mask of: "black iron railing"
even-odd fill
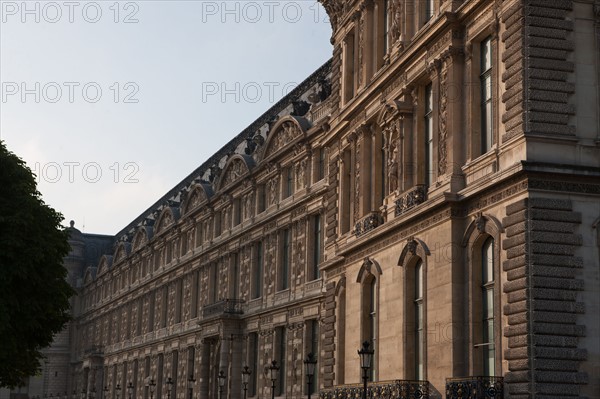
[[[503,377],[478,376],[469,376],[471,377],[453,378],[446,379],[446,399],[486,399],[491,398],[496,399],[500,399],[504,397],[503,382]]]
[[[367,394],[368,399],[425,399],[429,398],[429,381],[392,380],[394,381],[374,382],[368,383]],[[363,388],[362,384],[355,384],[351,385],[343,385],[328,389],[320,390],[319,399],[360,399],[362,396]]]
[[[359,237],[364,234],[370,231],[383,224],[383,218],[379,212],[371,212],[360,220],[355,224],[353,232],[356,237]]]
[[[406,212],[412,208],[425,202],[427,198],[427,187],[423,185],[417,185],[408,191],[402,194],[395,202],[396,207],[395,210],[395,216],[398,216]]]
[[[217,315],[227,314],[232,315],[236,315],[243,314],[243,307],[244,301],[239,299],[223,299],[219,301],[212,304],[207,305],[203,307],[203,317],[209,317]]]

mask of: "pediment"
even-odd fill
[[[112,268],[113,260],[113,256],[109,255],[103,255],[100,260],[99,263],[97,270],[97,275],[101,275],[106,273],[107,272]]]
[[[306,137],[306,132],[310,127],[310,123],[305,118],[292,116],[288,116],[283,118],[274,125],[268,137],[264,147],[263,160],[271,158]]]
[[[167,229],[176,223],[179,218],[179,209],[174,207],[166,207],[160,214],[155,225],[155,233],[159,234]]]
[[[183,202],[182,206],[183,214],[186,214],[194,209],[198,208],[202,204],[207,202],[213,194],[212,188],[209,184],[201,183],[194,183],[189,189]]]
[[[131,244],[127,242],[123,242],[119,243],[115,251],[114,258],[113,257],[115,265],[116,264],[127,258],[131,252]]]
[[[132,251],[137,251],[146,244],[152,238],[153,232],[153,227],[149,226],[140,226],[134,236],[132,243]]]
[[[84,285],[90,284],[91,283],[95,280],[97,269],[98,268],[92,267],[88,267],[85,272],[83,281]]]
[[[237,154],[230,158],[224,168],[218,185],[218,191],[229,186],[247,176],[254,165],[254,161],[251,157]]]

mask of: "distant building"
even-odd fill
[[[83,234],[70,260],[78,263],[79,295],[74,306],[75,320],[69,328],[70,359],[58,360],[62,385],[52,385],[52,375],[43,376],[43,394],[77,393],[78,397],[156,399],[218,398],[220,370],[224,372],[223,398],[242,398],[242,366],[249,366],[248,398],[271,397],[268,366],[274,359],[281,367],[274,396],[299,399],[308,393],[303,360],[309,352],[319,355],[313,389],[324,398],[359,398],[361,377],[357,351],[366,340],[375,351],[368,382],[373,398],[481,398],[486,397],[541,398],[598,397],[600,390],[600,135],[599,125],[600,3],[592,0],[501,0],[345,1],[321,0],[333,23],[333,58],[114,237],[114,247],[90,268],[81,255],[93,237]]]

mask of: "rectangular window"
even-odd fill
[[[191,345],[188,349],[188,355],[187,364],[188,376],[191,375],[195,377],[195,347]],[[175,372],[173,375],[177,375]]]
[[[276,383],[276,387],[275,391],[278,396],[285,396],[286,376],[286,345],[287,341],[286,334],[286,327],[276,327],[276,347],[277,351],[276,355],[277,361],[280,367]]]
[[[384,45],[383,46],[384,56],[388,54],[390,50],[390,31],[392,23],[392,18],[396,17],[389,14],[389,0],[383,0],[383,28],[384,26],[383,35],[383,41]]]
[[[340,200],[341,204],[339,217],[340,223],[340,232],[343,234],[349,231],[351,226],[351,204],[352,195],[351,184],[352,180],[351,171],[351,153],[349,149],[344,150],[340,167],[341,171],[341,187]]]
[[[248,391],[249,396],[253,397],[257,395],[258,388],[259,364],[259,342],[257,333],[254,332],[249,334],[248,349],[248,365],[252,372],[249,382]]]
[[[176,324],[181,322],[182,315],[183,297],[183,288],[182,279],[179,279],[176,284],[176,292],[175,317],[175,321],[174,321]]]
[[[137,336],[141,335],[142,331],[142,325],[143,305],[143,298],[138,299],[137,315],[136,332],[136,336]]]
[[[217,237],[221,235],[222,222],[222,218],[220,210],[219,212],[216,212],[214,216],[214,227],[215,237]]]
[[[293,167],[291,164],[289,167],[285,168],[284,173],[284,187],[283,191],[284,195],[284,199],[292,195],[294,191],[293,185],[294,181],[293,176]]]
[[[312,384],[310,393],[315,394],[318,390],[319,383],[318,379],[319,373],[318,374],[319,364],[319,322],[316,320],[310,320],[307,324],[307,339],[306,337],[307,344],[306,353],[312,353],[316,361],[317,359],[317,365],[315,368],[315,373],[312,379]]]
[[[192,274],[192,285],[191,308],[191,317],[192,319],[198,317],[198,309],[199,289],[199,285],[200,279],[199,272],[198,270]]]
[[[235,200],[234,198],[233,215],[233,225],[236,226],[240,224],[242,219],[242,207],[241,205],[242,203],[240,198],[236,198]]]
[[[232,268],[230,276],[232,277],[231,280],[232,287],[230,287],[230,292],[233,299],[237,299],[239,294],[238,292],[239,288],[239,256],[237,252],[232,255],[232,265],[231,263]]]
[[[488,152],[491,148],[493,144],[493,128],[492,117],[493,113],[492,82],[492,51],[491,38],[487,37],[480,45],[480,63],[481,107],[481,149],[482,153]]]
[[[263,286],[263,275],[264,271],[263,264],[263,245],[262,240],[256,243],[254,248],[255,252],[254,257],[254,265],[252,287],[252,299],[260,298],[262,296]]]
[[[265,211],[266,207],[266,189],[265,184],[259,184],[257,188],[257,194],[256,192],[257,197],[256,202],[257,200],[257,213],[261,213]]]
[[[323,253],[323,241],[322,220],[321,215],[315,215],[312,219],[312,257],[311,261],[312,265],[312,269],[309,274],[309,278],[313,280],[320,278],[320,274],[319,265],[322,261]]]
[[[425,114],[424,118],[425,156],[425,185],[428,187],[432,184],[434,167],[433,160],[433,93],[432,84],[428,84],[425,89]]]
[[[149,304],[149,308],[148,315],[149,313],[148,320],[148,331],[150,332],[154,331],[154,323],[155,303],[155,298],[156,294],[157,293],[153,292],[149,294],[149,300],[148,298]]]
[[[282,231],[281,238],[282,242],[280,247],[281,251],[281,255],[280,280],[279,278],[280,286],[280,290],[284,290],[289,288],[289,278],[291,255],[290,257],[291,245],[291,235],[289,229],[285,229]]]
[[[317,150],[316,166],[315,171],[316,171],[315,176],[315,182],[319,181],[325,178],[325,148],[322,147]]]
[[[166,285],[163,289],[162,305],[161,326],[163,328],[167,326],[168,310],[168,304],[169,292],[173,289],[168,285]]]
[[[343,98],[345,103],[349,102],[353,98],[355,94],[355,44],[354,31],[346,36],[344,43],[344,66],[343,70],[344,76],[343,84],[344,84],[343,90],[344,96]]]
[[[218,274],[217,265],[218,264],[214,263],[210,266],[209,273],[209,279],[210,283],[209,287],[210,291],[210,299],[211,303],[216,303],[218,298]]]
[[[172,352],[172,357],[171,374],[165,377],[167,378],[171,376],[176,376],[178,375],[178,365],[179,361],[178,357],[179,353],[177,349]],[[170,388],[171,388],[171,391],[169,396],[172,398],[177,398],[177,384],[173,383]],[[167,385],[168,380],[164,380],[164,385]],[[165,392],[168,388],[166,386]],[[176,381],[176,377],[175,378]]]

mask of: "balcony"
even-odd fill
[[[244,301],[239,299],[223,299],[213,304],[207,305],[203,307],[203,318],[218,316],[223,315],[239,315],[243,314],[243,307]]]
[[[354,226],[353,233],[357,238],[361,236],[383,224],[383,218],[379,212],[371,212],[366,216],[359,220]]]
[[[503,377],[474,376],[469,377],[455,378],[446,378],[446,399],[482,399],[489,398],[500,399],[504,397],[503,386]]]
[[[427,187],[423,185],[417,185],[408,191],[402,194],[395,202],[395,216],[399,216],[416,206],[422,204],[427,198]]]
[[[428,381],[395,380],[394,381],[378,382],[373,382],[368,384],[367,393],[367,397],[371,399],[425,399],[429,398],[429,385]],[[357,399],[362,397],[363,388],[363,384],[348,385],[338,386],[334,388],[320,390],[319,399]]]

